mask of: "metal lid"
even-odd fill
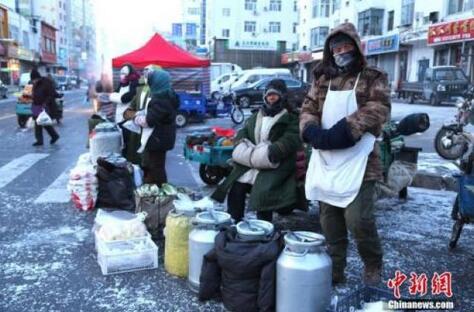
[[[230,222],[231,218],[230,214],[224,212],[209,210],[211,211],[207,211],[199,213],[196,215],[195,220],[198,224],[207,225],[217,225],[225,223]]]
[[[253,236],[258,237],[270,235],[274,232],[274,227],[272,223],[266,221],[254,219],[244,220],[238,223],[236,227],[238,234],[246,236]]]
[[[297,248],[304,248],[308,249],[312,247],[316,247],[321,246],[325,243],[325,239],[323,235],[313,232],[305,231],[301,231],[291,232],[291,231],[284,236],[285,244],[290,247]]]

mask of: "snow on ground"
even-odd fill
[[[418,171],[423,172],[441,175],[442,176],[451,176],[456,173],[460,173],[459,168],[451,161],[445,160],[435,153],[420,153],[418,159]]]

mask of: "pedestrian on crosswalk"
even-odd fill
[[[33,84],[32,97],[33,98],[32,105],[32,114],[35,121],[35,135],[36,141],[33,146],[43,146],[43,128],[45,128],[51,138],[50,143],[53,144],[59,139],[59,135],[52,126],[41,126],[37,124],[36,119],[43,110],[54,119],[57,114],[57,108],[55,100],[58,95],[51,80],[41,76],[37,69],[33,69],[30,74],[30,78]]]

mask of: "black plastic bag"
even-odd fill
[[[128,162],[117,164],[109,162],[103,158],[98,158],[97,163],[98,191],[98,195],[96,207],[111,208],[135,211],[133,169]]]

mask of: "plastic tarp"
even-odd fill
[[[168,42],[158,34],[155,34],[143,47],[113,59],[112,64],[114,68],[120,67],[127,63],[129,63],[139,69],[143,68],[151,64],[155,64],[167,69],[170,68],[183,68],[206,67],[210,67],[210,60],[197,57],[173,44]]]

